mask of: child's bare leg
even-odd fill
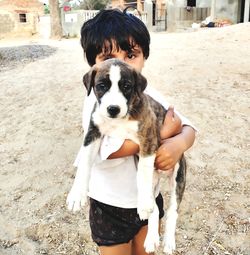
[[[131,255],[132,253],[132,241],[131,241],[128,243],[115,245],[109,246],[101,246],[99,247],[101,255]]]
[[[146,237],[148,228],[147,224],[146,226],[143,226],[134,238],[132,242],[132,255],[154,255],[154,253],[146,253],[144,246],[144,244]]]

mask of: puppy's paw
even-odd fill
[[[85,189],[80,189],[76,187],[72,187],[72,188],[68,196],[66,201],[68,210],[75,212],[80,210],[86,203],[87,199],[87,192],[83,190]]]
[[[140,220],[147,220],[149,217],[150,213],[147,212],[149,211],[140,210],[142,209],[137,208],[137,212],[139,216]]]
[[[174,250],[176,249],[175,238],[174,236],[170,237],[172,236],[166,236],[164,239],[164,253],[168,254],[169,255],[173,254]]]
[[[154,204],[154,199],[151,197],[150,196],[147,198],[140,196],[138,199],[137,213],[138,213],[141,220],[145,220],[149,218],[150,215],[153,211],[155,203]]]
[[[156,233],[152,234],[150,234],[148,233],[145,240],[144,245],[145,251],[148,253],[153,253],[155,250],[159,245],[159,235],[157,231]]]

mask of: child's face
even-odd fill
[[[95,60],[97,64],[106,60],[106,59],[115,58],[119,59],[125,62],[129,65],[136,69],[137,71],[141,72],[143,67],[144,67],[145,58],[144,58],[142,50],[139,46],[135,46],[132,50],[133,51],[129,52],[119,49],[118,51],[114,46],[112,52],[109,54],[108,55],[104,53],[103,52],[97,55]]]

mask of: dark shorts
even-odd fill
[[[132,240],[142,227],[148,224],[148,220],[140,220],[139,216],[136,208],[130,209],[121,208],[108,205],[95,200],[90,197],[90,210],[89,217],[91,232],[93,240],[97,245],[102,246],[108,246],[118,244],[127,243]],[[159,209],[159,216],[160,220],[164,215],[163,204],[163,199],[161,194],[159,194],[156,199],[157,204]]]

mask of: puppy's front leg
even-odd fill
[[[143,220],[148,219],[150,214],[153,212],[154,206],[154,199],[153,184],[154,168],[155,154],[148,156],[140,156],[138,164],[137,177],[138,198],[137,205],[137,211],[141,220]]]
[[[148,219],[148,229],[146,238],[144,244],[145,251],[148,253],[153,253],[155,250],[159,245],[159,210],[155,200],[154,203],[154,207],[153,211],[150,215]],[[155,195],[159,194],[157,193],[159,192],[155,190],[158,190],[159,180],[159,175],[158,171],[154,171],[153,176],[154,174],[154,181]]]
[[[150,215],[148,221],[148,230],[146,238],[144,244],[145,251],[148,253],[151,253],[155,251],[155,250],[159,245],[159,210],[157,205],[155,202],[153,211]]]
[[[82,206],[86,203],[87,199],[87,195],[90,176],[91,168],[98,152],[100,145],[100,143],[101,139],[97,139],[88,145],[84,147],[83,153],[83,157],[80,162],[78,167],[74,182],[70,192],[68,195],[67,200],[67,206],[69,210],[73,210],[74,212],[80,210]]]

